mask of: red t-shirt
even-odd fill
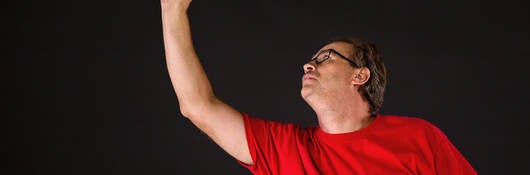
[[[354,132],[341,134],[329,134],[324,132],[318,127],[301,128],[299,125],[287,124],[250,117],[244,113],[244,119],[247,141],[254,164],[250,166],[242,164],[255,174],[272,175],[276,174],[287,175],[296,175],[303,174],[312,175],[323,174],[327,175],[346,174],[417,174],[428,175],[432,174],[451,175],[478,174],[442,132],[432,124],[422,119],[409,117],[377,115],[373,122],[365,128]]]

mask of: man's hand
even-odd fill
[[[165,9],[175,7],[178,9],[184,10],[185,12],[189,6],[191,2],[191,0],[161,0],[161,5],[162,9]]]

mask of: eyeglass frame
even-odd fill
[[[333,53],[337,55],[341,58],[347,61],[356,67],[359,67],[356,63],[346,57],[335,50],[333,49],[326,49],[326,50],[319,52],[316,56],[312,58],[309,62],[313,62],[313,61],[318,65],[330,59],[331,57],[331,53]],[[320,54],[326,54],[323,52],[328,52],[326,56],[324,56],[323,60],[319,61],[318,58],[319,60],[318,56],[322,55]]]

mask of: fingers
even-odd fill
[[[191,0],[161,0],[161,7],[164,8],[175,8],[183,10],[187,10],[191,2]]]

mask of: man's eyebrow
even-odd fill
[[[312,55],[312,58],[322,53],[327,52],[331,50],[334,50],[332,49],[324,49],[326,50],[322,50]]]
[[[317,53],[319,54],[325,52],[329,52],[330,50],[334,50],[332,49],[324,49],[326,50],[321,50],[321,51]]]

